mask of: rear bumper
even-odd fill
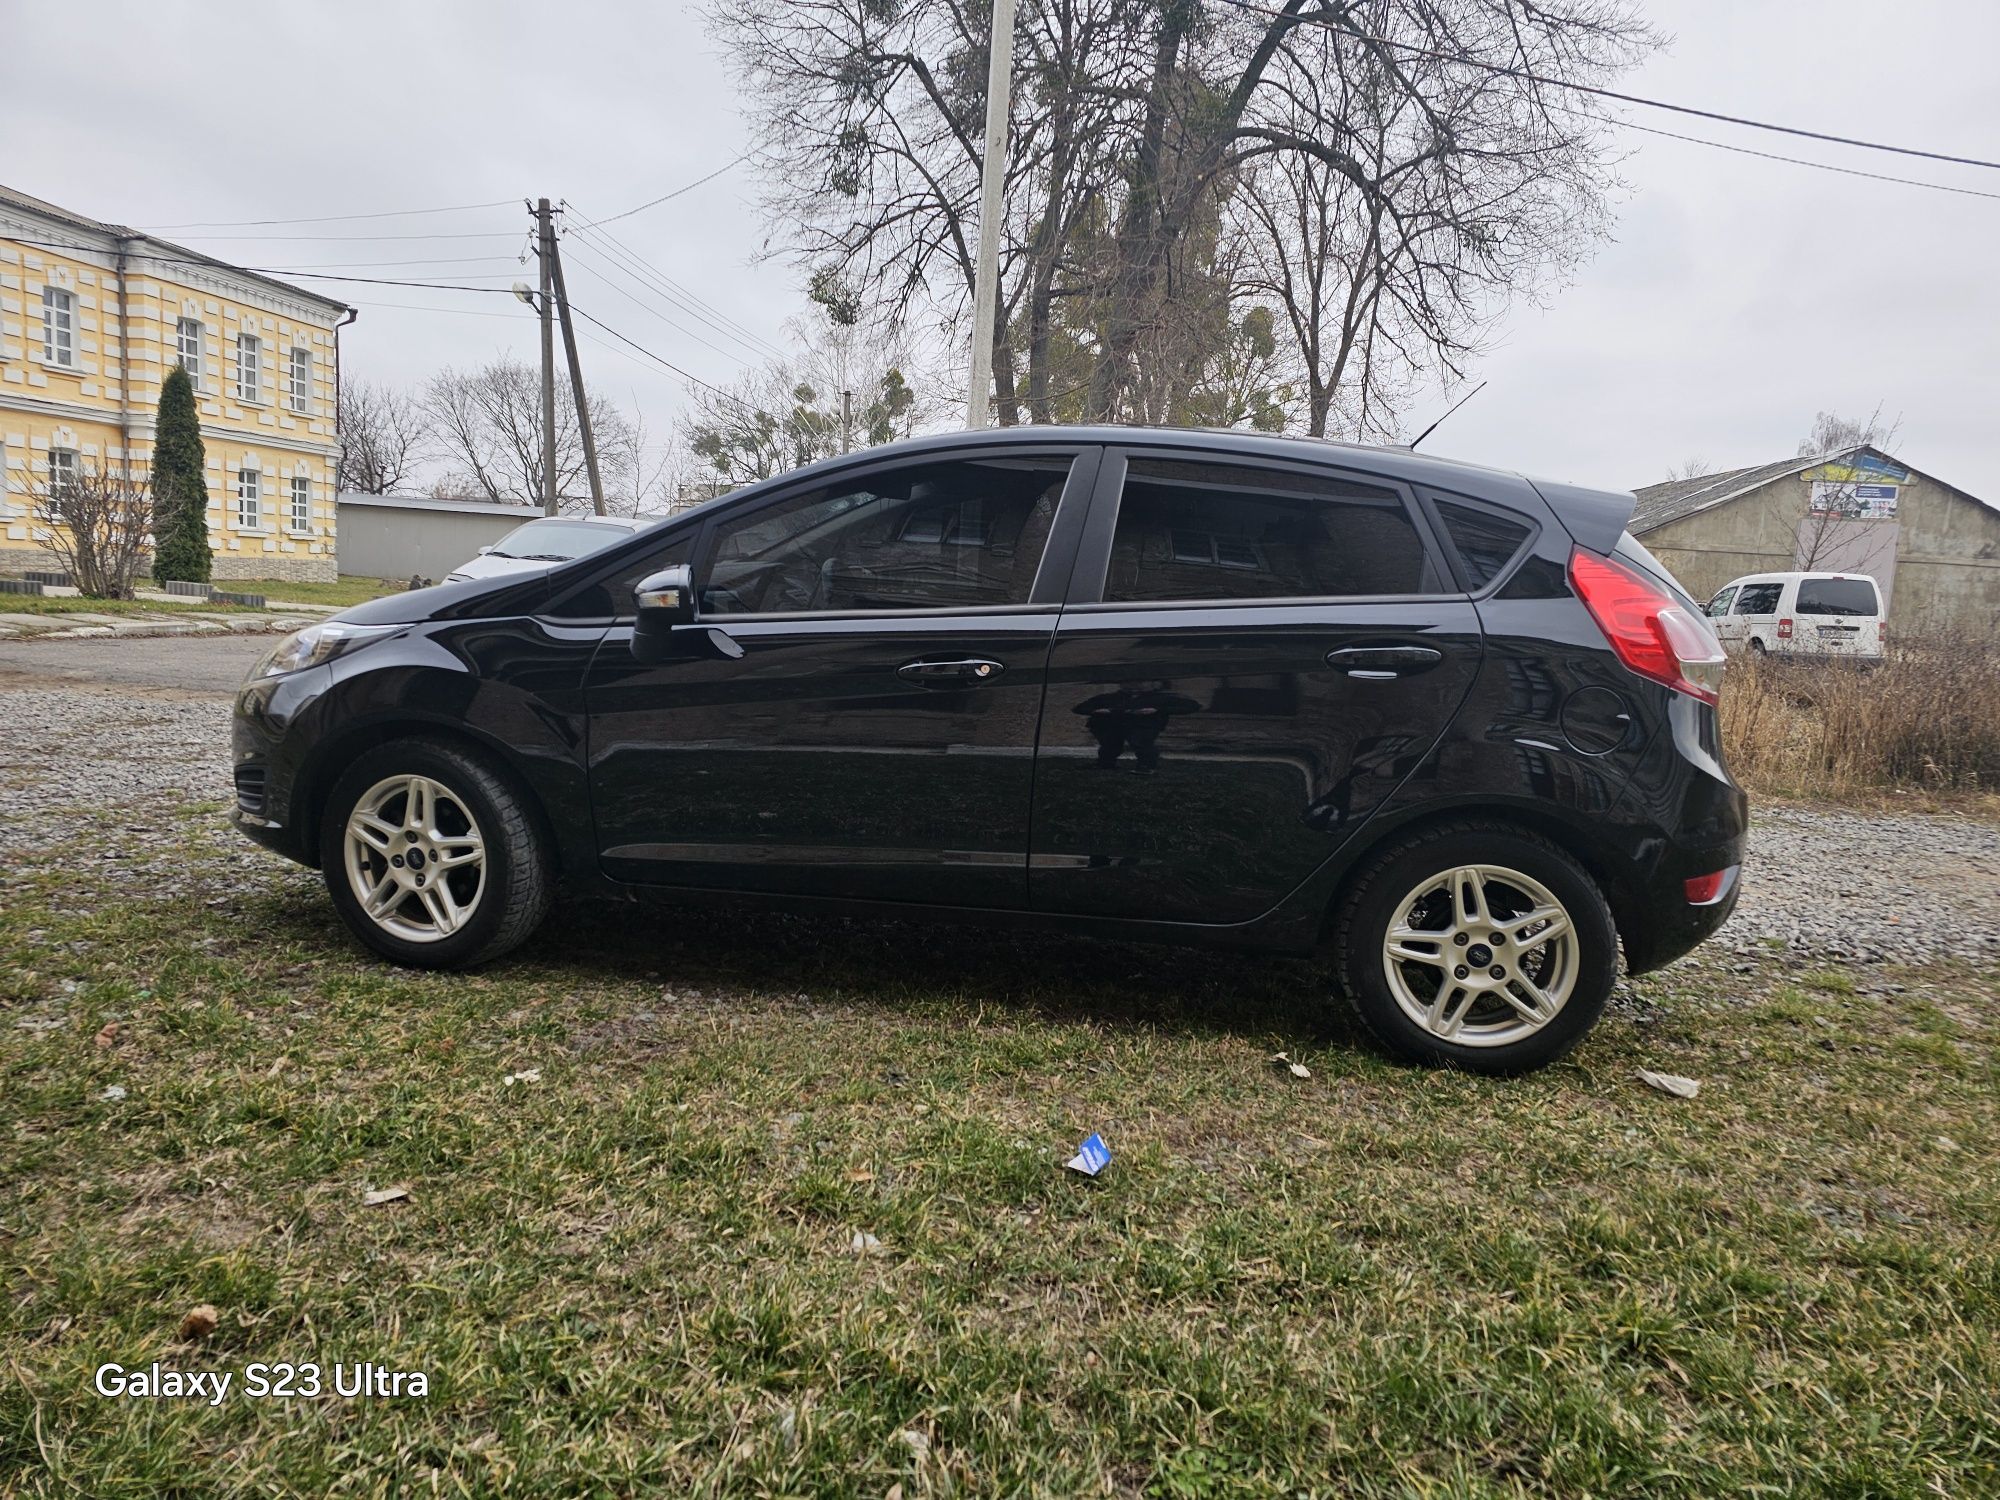
[[[1628,971],[1634,975],[1657,969],[1680,958],[1715,934],[1733,913],[1743,884],[1740,843],[1732,853],[1718,852],[1693,859],[1692,863],[1705,866],[1677,879],[1659,881],[1639,898],[1642,910],[1634,920],[1620,923]],[[1685,880],[1723,869],[1736,871],[1721,899],[1705,904],[1693,904],[1686,899]]]

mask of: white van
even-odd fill
[[[1867,576],[1821,572],[1780,572],[1745,576],[1725,585],[1709,602],[1705,610],[1725,648],[1757,655],[1830,656],[1880,659],[1885,636],[1880,594],[1875,580]]]

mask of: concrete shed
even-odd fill
[[[1825,456],[1788,459],[1640,488],[1631,531],[1671,569],[1698,600],[1705,600],[1733,578],[1756,572],[1804,570],[1860,573],[1875,577],[1887,601],[1891,631],[1917,632],[1945,629],[2000,636],[2000,507],[1914,468],[1872,446]]]
[[[340,572],[344,575],[401,579],[416,575],[438,581],[513,529],[542,515],[538,507],[473,500],[341,491],[337,497],[337,552]]]

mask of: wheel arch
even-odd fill
[[[404,739],[424,739],[454,746],[473,755],[502,777],[520,797],[551,850],[566,847],[535,784],[504,743],[471,727],[463,719],[435,719],[412,715],[382,717],[345,725],[322,739],[302,768],[294,787],[292,811],[308,860],[317,867],[322,857],[320,834],[326,804],[335,786],[356,758],[380,746]]]
[[[1327,901],[1320,931],[1320,946],[1328,947],[1341,914],[1362,876],[1381,856],[1437,827],[1470,820],[1507,825],[1548,840],[1576,861],[1604,895],[1622,944],[1638,915],[1636,897],[1602,847],[1596,844],[1579,821],[1543,803],[1467,801],[1440,806],[1432,805],[1405,818],[1363,830],[1356,840],[1367,839],[1350,853]]]

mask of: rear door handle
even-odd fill
[[[998,677],[1005,668],[1002,663],[981,657],[950,660],[917,660],[898,668],[899,676],[925,687],[939,689],[950,689],[986,683]]]
[[[1392,678],[1429,669],[1443,661],[1443,653],[1435,648],[1418,645],[1382,645],[1340,648],[1328,653],[1326,662],[1353,677],[1375,680]]]

